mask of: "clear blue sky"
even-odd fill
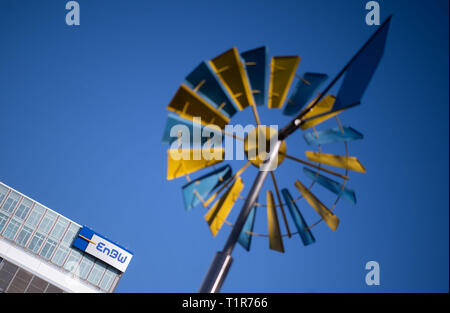
[[[334,76],[375,29],[364,24],[366,1],[303,0],[177,1],[127,1],[81,0],[81,26],[72,28],[65,24],[65,1],[0,1],[0,180],[79,223],[87,225],[134,251],[135,256],[117,289],[121,292],[196,292],[215,252],[222,248],[230,229],[225,225],[216,238],[212,237],[203,218],[205,211],[199,207],[189,213],[184,211],[180,188],[185,180],[166,181],[166,148],[160,142],[167,112],[165,108],[185,75],[202,60],[211,58],[235,45],[241,51],[267,44],[272,55],[301,55],[299,72],[316,71]],[[340,228],[333,233],[323,223],[314,228],[315,244],[305,248],[298,237],[285,241],[286,255],[271,251],[265,238],[254,238],[250,254],[237,246],[234,255],[235,261],[222,291],[255,292],[353,291],[364,292],[389,291],[448,291],[449,285],[449,89],[448,1],[380,1],[382,19],[394,13],[384,58],[360,106],[342,115],[342,120],[364,134],[366,139],[350,144],[350,152],[362,161],[368,174],[352,174],[350,186],[356,190],[358,203],[355,207],[342,201],[335,211],[341,220]],[[299,165],[285,160],[277,174],[282,186],[295,193],[293,183],[298,177],[306,181]],[[365,286],[365,263],[371,260],[379,261],[381,269],[381,286]],[[289,153],[300,156],[307,147],[299,132],[287,141]],[[261,110],[262,123],[283,125],[289,120],[278,112]],[[266,232],[266,212],[258,212],[256,231]],[[313,210],[304,203],[301,207],[310,223],[315,219]],[[246,194],[256,171],[252,168],[244,178]],[[251,122],[250,115],[239,114],[235,121]],[[229,217],[232,221],[240,207],[241,201]],[[241,161],[232,163],[235,170],[242,165]]]

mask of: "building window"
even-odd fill
[[[38,227],[38,231],[41,233],[47,235],[51,228],[52,227],[57,215],[53,212],[48,210],[47,211],[39,226]]]
[[[93,268],[92,269],[90,275],[89,273],[88,281],[93,284],[97,286],[99,282],[102,277],[102,276],[105,271],[105,266],[104,264],[99,262],[100,263],[95,263]]]
[[[42,244],[44,239],[45,239],[45,235],[43,235],[39,233],[35,233],[31,241],[28,246],[28,249],[35,253],[37,253],[39,250]]]
[[[60,216],[57,223],[51,233],[50,236],[54,239],[61,240],[59,245],[51,261],[58,266],[62,266],[66,257],[71,250],[69,248],[75,236],[79,229],[77,225],[69,222],[69,220],[65,219]],[[76,259],[77,265],[80,258]],[[71,259],[69,256],[68,264]],[[65,268],[71,271],[73,271],[68,268]],[[61,239],[64,234],[64,237]]]
[[[78,276],[83,279],[86,279],[94,263],[94,259],[91,257],[85,254],[80,264],[78,271]]]
[[[20,246],[25,246],[29,239],[31,235],[33,230],[30,228],[24,225],[19,234],[15,240]]]
[[[66,219],[60,216],[57,221],[50,234],[50,238],[51,236],[53,240],[60,241],[66,229],[69,224],[69,221]]]
[[[64,266],[64,268],[70,272],[74,273],[77,268],[82,255],[79,251],[73,250],[72,250],[70,255],[67,260]]]
[[[28,246],[28,249],[35,253],[37,253],[42,245],[55,220],[57,215],[53,212],[48,210],[47,211],[39,225],[37,230],[33,237]]]
[[[69,224],[68,220],[60,216],[59,216],[49,236],[40,253],[40,255],[46,259],[50,259],[55,249]]]
[[[32,205],[32,201],[28,199],[24,198],[19,207],[16,211],[14,215],[18,220],[23,221],[27,215]]]
[[[1,204],[6,195],[7,194],[9,189],[4,186],[0,184],[0,204]]]
[[[2,213],[0,213],[0,233],[6,223],[8,219],[8,216]]]
[[[69,246],[73,243],[74,239],[80,228],[80,227],[74,224],[70,224],[69,228],[64,236],[63,241],[62,239],[62,244]]]
[[[11,219],[7,226],[6,227],[3,233],[3,236],[8,239],[12,240],[16,234],[19,227],[20,227],[21,223],[15,220],[16,219]]]
[[[117,270],[116,270],[113,268],[109,267],[106,271],[99,286],[100,286],[101,289],[107,292],[109,292],[112,285],[112,284],[117,276],[118,274]]]
[[[12,191],[7,199],[1,208],[2,212],[3,211],[9,216],[14,209],[17,204],[18,200],[19,200],[20,196],[19,194],[13,191]]]
[[[27,219],[26,224],[32,228],[35,228],[39,222],[45,210],[43,207],[37,204],[36,204],[32,211]]]
[[[56,241],[49,238],[46,242],[40,253],[40,255],[44,258],[48,260],[52,255],[57,243]]]
[[[60,245],[60,246],[56,251],[52,259],[52,262],[58,266],[62,266],[63,263],[69,251],[69,248],[62,245]]]

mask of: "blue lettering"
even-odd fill
[[[114,259],[117,257],[118,253],[118,251],[114,249],[112,249],[110,256],[111,257]]]
[[[101,242],[99,242],[96,247],[97,250],[103,252],[102,248],[106,245],[105,244]]]
[[[109,249],[105,247],[103,250],[103,253],[106,253],[108,256],[110,253],[110,249]]]
[[[122,257],[122,255],[121,253],[118,257],[118,261],[122,263],[124,263],[126,261],[127,257],[128,256]]]
[[[126,262],[127,258],[128,257],[121,254],[123,253],[119,253],[117,250],[113,249],[107,248],[105,243],[101,242],[98,242],[96,248],[98,251],[102,252],[107,255],[111,257],[112,259],[116,259],[117,258],[119,262],[124,263]]]

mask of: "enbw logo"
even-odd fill
[[[105,243],[100,241],[100,242],[97,243],[96,248],[99,251],[107,255],[113,259],[117,259],[119,262],[124,263],[126,262],[127,256],[124,256],[116,250],[107,248]]]

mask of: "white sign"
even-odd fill
[[[99,259],[125,273],[125,271],[133,255],[129,252],[125,250],[111,242],[95,234],[94,233],[85,250],[88,253]]]

